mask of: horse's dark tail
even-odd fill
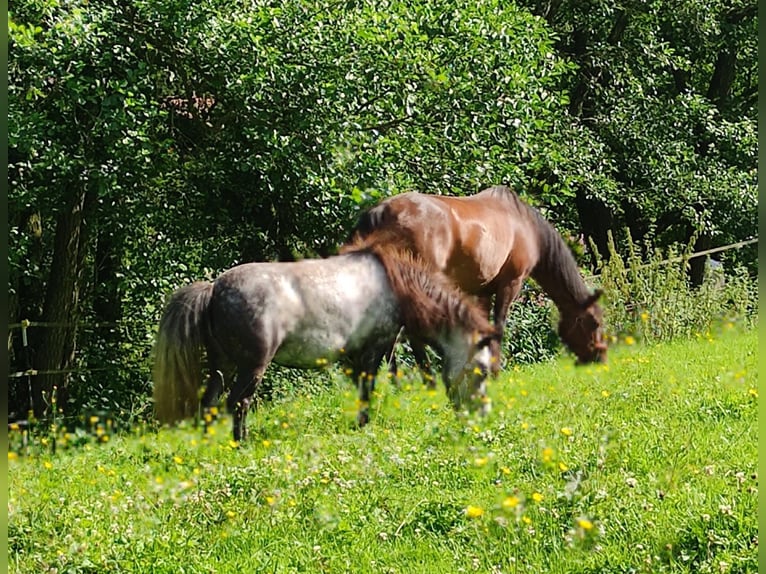
[[[155,415],[161,423],[171,423],[193,416],[197,411],[199,403],[199,392],[201,377],[201,357],[208,327],[207,310],[212,294],[213,283],[196,282],[179,289],[173,293],[162,316],[154,350],[154,369],[153,367]]]

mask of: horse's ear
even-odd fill
[[[587,309],[591,307],[595,303],[596,303],[603,294],[603,289],[596,289],[593,294],[588,297],[582,305],[582,309]]]

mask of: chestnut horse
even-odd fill
[[[378,236],[383,243],[393,237],[449,277],[465,292],[476,296],[488,315],[494,295],[494,324],[504,327],[510,304],[519,293],[525,279],[531,276],[556,304],[560,312],[558,331],[560,337],[581,363],[606,361],[607,347],[603,331],[602,311],[597,301],[601,294],[600,290],[591,293],[585,284],[570,250],[554,227],[535,209],[525,203],[507,186],[494,186],[468,197],[452,197],[411,192],[390,197],[363,214],[340,252],[344,251],[361,241],[373,244]],[[411,339],[414,354],[421,367],[425,367],[425,355],[421,343]]]
[[[498,357],[492,354],[501,335],[478,306],[439,272],[429,268],[411,254],[389,244],[358,247],[355,252],[323,259],[310,259],[294,262],[252,263],[240,265],[221,274],[214,282],[196,282],[174,291],[163,314],[155,346],[154,393],[156,417],[162,422],[174,422],[198,413],[202,351],[206,352],[210,378],[201,402],[204,408],[214,405],[223,389],[223,368],[236,366],[237,377],[227,399],[227,410],[233,414],[233,438],[238,441],[246,436],[245,420],[253,395],[257,395],[265,370],[271,361],[287,367],[307,369],[339,361],[351,368],[354,382],[358,384],[360,408],[357,419],[360,426],[369,422],[368,407],[377,371],[386,352],[392,347],[401,327],[418,339],[434,345],[444,355],[443,381],[455,409],[463,405],[484,415],[490,408],[485,386],[487,374]]]

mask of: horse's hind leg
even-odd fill
[[[209,372],[208,381],[205,390],[201,399],[201,404],[203,411],[207,411],[210,407],[215,406],[218,402],[224,386],[224,377],[221,369],[222,363],[218,352],[208,345],[207,354],[208,368]]]
[[[247,435],[246,418],[249,409],[254,395],[262,379],[267,366],[265,365],[256,368],[250,367],[238,367],[237,380],[227,400],[227,409],[232,414],[233,420],[233,440],[238,441],[245,440]]]

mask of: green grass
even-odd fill
[[[9,459],[9,563],[11,572],[402,572],[565,572],[757,572],[757,448],[756,333],[730,331],[651,347],[623,344],[614,347],[608,367],[573,367],[571,358],[507,371],[489,387],[495,410],[486,420],[454,416],[442,391],[429,392],[406,376],[398,389],[385,380],[379,384],[369,427],[354,431],[355,393],[340,376],[332,388],[280,401],[250,414],[248,444],[231,444],[228,417],[213,425],[210,436],[190,427],[110,437],[109,442]]]

